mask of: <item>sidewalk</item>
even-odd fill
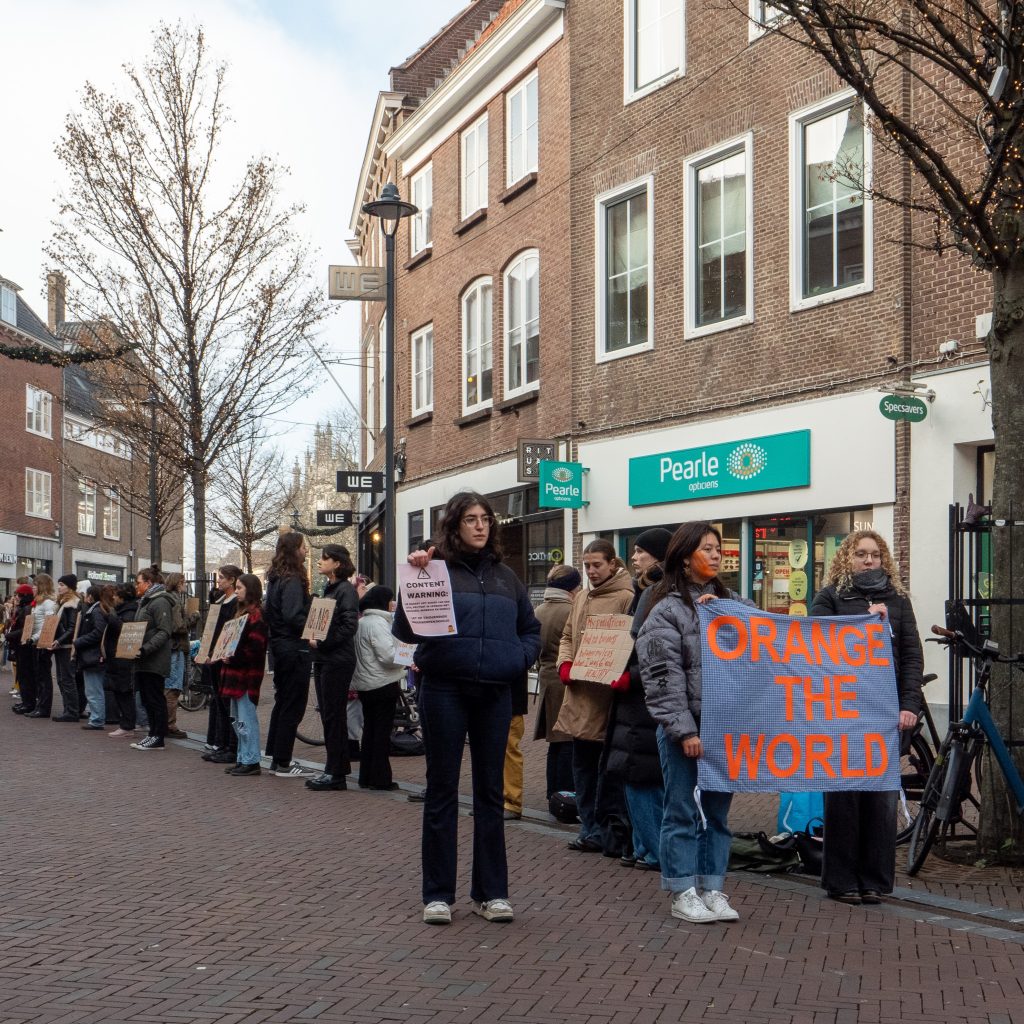
[[[732,876],[728,888],[743,918],[735,925],[693,926],[671,919],[656,877],[565,848],[565,833],[529,819],[507,828],[515,923],[492,925],[469,913],[467,897],[471,818],[461,819],[459,899],[452,927],[429,927],[419,923],[419,808],[399,793],[310,793],[295,779],[233,778],[199,759],[197,742],[172,742],[165,752],[140,753],[103,734],[0,713],[0,737],[8,769],[2,794],[5,897],[0,915],[0,1020],[7,1024],[347,1022],[501,1022],[505,1024],[626,1024],[695,1020],[783,1024],[850,1024],[903,1021],[1024,1024],[1024,945],[1019,931],[961,918],[929,923],[935,910],[894,903],[877,909],[849,908],[823,900],[818,889],[784,877]],[[413,758],[401,763],[403,776],[414,778],[423,765]]]

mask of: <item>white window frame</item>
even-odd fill
[[[25,476],[26,515],[34,518],[51,519],[52,505],[52,475],[48,472],[26,467]],[[37,510],[37,496],[39,506]]]
[[[17,325],[17,294],[14,290],[5,285],[0,285],[0,320],[16,327]]]
[[[78,534],[86,536],[97,536],[97,505],[98,491],[96,481],[89,478],[80,477],[77,482],[77,516]],[[88,520],[91,513],[92,528],[88,529]],[[83,499],[85,510],[83,513]]]
[[[488,184],[489,164],[488,151],[489,143],[488,114],[484,113],[460,134],[460,199],[461,219],[464,220],[481,209],[486,209],[488,205]],[[473,170],[476,174],[475,193],[471,195],[467,183],[467,175],[468,171],[466,154],[467,142],[471,137],[475,139],[477,158]],[[480,155],[481,151],[480,140],[481,130],[487,138],[482,148],[483,156],[482,161]]]
[[[678,68],[641,87],[636,87],[636,13],[638,0],[624,0],[623,6],[624,14],[624,104],[628,104],[652,93],[685,76],[687,59],[686,0],[679,0],[681,12],[682,38],[680,42],[680,62]]]
[[[461,342],[461,364],[462,368],[461,383],[461,401],[464,415],[483,409],[492,407],[494,390],[493,379],[493,282],[490,276],[480,276],[473,281],[465,289],[460,298]],[[486,321],[481,317],[478,327],[487,329],[491,352],[491,396],[471,405],[467,402],[468,384],[468,344],[469,325],[466,313],[466,305],[469,298],[475,293],[482,299],[483,288],[490,289],[490,315]],[[483,368],[482,364],[483,336],[481,332],[477,345],[478,359],[478,375],[482,376]],[[482,311],[482,300],[480,306]]]
[[[595,291],[596,301],[595,362],[601,363],[652,350],[654,346],[654,241],[655,233],[654,210],[654,175],[647,175],[601,194],[595,198]],[[648,269],[648,339],[645,343],[610,352],[606,351],[607,329],[605,318],[606,294],[605,280],[606,209],[645,190],[647,197],[648,243],[647,247]]]
[[[433,411],[433,362],[434,334],[433,323],[429,323],[412,333],[410,341],[411,387],[410,393],[411,403],[411,416],[416,416]],[[423,382],[424,401],[417,405],[417,383]]]
[[[506,96],[506,119],[505,124],[506,146],[506,187],[511,186],[539,168],[539,72],[535,69],[532,73],[519,82]],[[519,137],[513,138],[512,133],[511,117],[513,100],[521,98],[523,109],[523,129]],[[529,90],[530,85],[534,85],[535,106],[532,111],[532,125],[536,128],[534,150],[530,153],[529,140],[530,119],[531,113],[528,102]],[[514,157],[517,148],[524,168],[517,174],[513,173]]]
[[[697,338],[754,322],[753,193],[753,134],[748,133],[696,154],[684,161],[684,223],[686,280],[684,290],[685,321],[684,338]],[[746,243],[746,311],[743,315],[704,326],[697,326],[697,282],[701,267],[697,258],[699,211],[699,172],[704,168],[741,152],[745,155],[746,164],[745,211]]]
[[[772,31],[785,16],[781,11],[776,10],[772,15],[764,9],[773,7],[768,0],[748,0],[749,4],[748,11],[748,41],[752,41]]]
[[[118,491],[114,488],[104,488],[104,502],[102,514],[102,522],[103,538],[116,541],[120,540],[121,506]]]
[[[424,251],[432,248],[432,163],[428,163],[411,177],[410,184],[411,201],[418,207],[418,212],[411,218],[410,233],[410,255],[414,257]]]
[[[536,261],[538,303],[537,318],[539,336],[540,316],[540,258],[538,249],[528,249],[520,252],[510,261],[503,274],[503,331],[504,397],[509,398],[539,390],[540,382],[538,368],[538,380],[525,382],[527,359],[526,330],[526,301],[525,272],[528,261]],[[522,306],[520,310],[521,320],[519,326],[523,331],[523,340],[521,348],[522,374],[524,383],[517,388],[513,388],[510,383],[512,365],[510,336],[512,328],[511,316],[513,312],[509,296],[509,278],[515,269],[523,268],[523,287],[521,291]]]
[[[52,438],[52,396],[46,391],[26,383],[26,431],[41,437]]]
[[[867,120],[867,109],[863,107],[864,177],[863,211],[864,215],[864,281],[815,296],[803,297],[803,226],[804,208],[803,185],[803,134],[805,125],[854,106],[860,102],[852,89],[846,89],[824,100],[789,114],[790,169],[789,174],[790,208],[790,311],[795,312],[829,304],[873,291],[873,204],[869,193],[872,179],[872,151],[870,127]]]

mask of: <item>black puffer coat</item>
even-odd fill
[[[634,786],[661,786],[663,781],[656,735],[657,724],[648,711],[635,648],[627,666],[630,676],[630,687],[628,691],[614,691],[605,744],[604,758],[606,774]],[[635,640],[642,618],[638,613],[644,594],[650,592],[636,589],[630,612],[635,616],[631,632]]]
[[[874,603],[885,604],[887,611],[887,620],[891,629],[900,710],[920,715],[923,704],[923,652],[915,616],[909,599],[898,594],[890,585],[885,591],[864,593],[853,587],[839,592],[834,585],[827,586],[816,594],[810,612],[811,616],[867,615],[869,605]]]

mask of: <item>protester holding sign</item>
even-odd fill
[[[25,717],[37,719],[49,718],[51,714],[53,689],[52,678],[52,651],[47,647],[40,647],[39,643],[45,620],[58,612],[52,576],[40,572],[34,577],[35,596],[31,616],[31,633],[28,643],[23,644],[23,668],[28,668],[31,673],[31,691],[33,695],[33,708]]]
[[[899,731],[908,735],[915,726],[922,707],[923,653],[913,609],[885,540],[873,530],[857,530],[842,542],[829,568],[825,587],[816,595],[811,608],[811,616],[881,615],[891,631],[895,681],[899,697]],[[892,891],[895,877],[896,815],[897,792],[842,791],[825,793],[825,839],[822,885],[831,898],[850,904],[875,904]]]
[[[503,562],[493,508],[482,495],[462,491],[447,502],[440,524],[436,553],[447,565],[458,633],[417,637],[400,602],[392,632],[403,642],[418,644],[414,661],[420,671],[419,709],[423,720],[427,762],[427,782],[423,818],[422,848],[424,923],[450,924],[456,884],[459,775],[467,733],[472,763],[474,822],[472,883],[470,893],[474,911],[490,921],[511,922],[503,813],[503,764],[511,716],[511,687],[538,657],[540,628],[524,585]],[[424,568],[436,552],[434,547],[408,555],[410,565]]]
[[[26,689],[25,680],[29,680],[30,687],[34,676],[28,664],[30,654],[21,652],[31,650],[22,640],[26,619],[31,619],[31,608],[35,593],[31,585],[23,583],[16,588],[14,596],[14,610],[9,621],[6,641],[10,660],[14,665],[15,679],[18,690],[19,701],[12,706],[12,711],[17,714],[26,714],[34,709],[34,690],[30,688]]]
[[[739,595],[728,590],[718,577],[721,560],[721,533],[709,522],[687,522],[678,527],[667,549],[662,579],[652,588],[649,611],[638,634],[637,652],[648,708],[659,726],[657,736],[665,789],[660,851],[662,889],[672,892],[671,915],[695,923],[738,920],[738,915],[722,891],[729,857],[731,835],[727,822],[732,793],[701,791],[699,805],[696,797],[697,763],[703,752],[700,736],[701,693],[701,639],[696,604],[727,596],[740,601]]]
[[[141,648],[135,662],[134,680],[148,719],[148,735],[139,742],[130,744],[133,748],[146,751],[164,749],[167,730],[167,709],[164,693],[164,680],[170,673],[173,623],[172,612],[173,597],[165,589],[162,575],[156,566],[140,570],[136,578],[136,593],[140,600],[134,621],[147,624]]]
[[[260,689],[265,672],[268,643],[267,627],[261,611],[262,585],[254,574],[241,574],[236,584],[235,621],[244,623],[238,643],[233,653],[224,663],[221,669],[221,692],[230,702],[230,714],[238,739],[236,764],[225,769],[226,773],[233,776],[260,775],[260,731],[257,709]]]
[[[133,583],[124,583],[115,588],[112,596],[113,614],[109,618],[102,653],[106,667],[107,683],[117,710],[118,727],[107,735],[116,738],[134,735],[137,722],[137,710],[132,678],[134,662],[116,657],[116,652],[123,623],[134,621],[138,606],[138,599]]]
[[[202,666],[203,679],[212,695],[208,711],[207,750],[202,756],[203,761],[231,765],[237,764],[237,735],[232,726],[230,714],[230,700],[220,692],[221,663],[209,661],[209,656],[225,625],[235,616],[235,586],[242,573],[238,566],[226,563],[217,570],[216,587],[211,594],[211,606],[207,622],[208,627],[212,616],[213,622],[211,630],[204,627],[201,647],[197,659]]]
[[[81,619],[77,636],[73,638],[76,662],[83,672],[89,715],[89,720],[82,728],[102,731],[106,723],[106,699],[107,667],[104,657],[103,644],[104,636],[112,621],[116,621],[113,606],[113,588],[109,586],[101,587],[92,585],[85,596],[86,606]],[[73,675],[69,682],[74,686]]]
[[[57,584],[58,620],[51,648],[54,653],[58,689],[62,699],[62,714],[53,717],[53,721],[67,723],[78,722],[79,710],[78,690],[75,675],[75,666],[72,661],[72,642],[77,632],[81,605],[77,589],[78,579],[73,573],[60,577]]]
[[[626,614],[634,600],[630,575],[609,540],[597,539],[587,545],[583,553],[583,564],[590,586],[576,595],[561,638],[558,656],[558,673],[567,690],[554,728],[572,737],[574,782],[581,832],[567,846],[578,852],[606,852],[610,856],[624,855],[623,838],[597,820],[601,776],[599,768],[613,692],[609,685],[571,678],[573,662],[581,644],[589,615]],[[620,781],[606,806],[622,821],[626,817]]]
[[[311,640],[314,681],[323,726],[326,751],[325,772],[305,781],[306,788],[316,791],[334,791],[347,789],[346,777],[351,769],[347,714],[350,685],[356,665],[354,639],[359,619],[358,597],[355,589],[349,581],[356,571],[348,549],[338,544],[328,544],[323,547],[317,570],[328,579],[323,597],[335,603],[324,640]]]

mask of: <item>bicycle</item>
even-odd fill
[[[934,763],[939,743],[938,733],[929,709],[925,702],[921,718],[911,734],[907,751],[901,755],[900,774],[901,799],[897,802],[897,832],[896,841],[898,845],[909,841],[920,809],[920,802]],[[936,679],[937,675],[933,673],[925,676],[922,682],[926,684]],[[927,726],[928,738],[923,734]]]
[[[190,655],[184,678],[184,684],[178,700],[178,707],[184,711],[193,712],[202,710],[208,707],[212,698],[212,688],[204,677],[201,665],[196,664]]]
[[[1024,661],[1023,654],[1000,655],[998,644],[990,640],[981,641],[969,621],[961,617],[957,623],[960,628],[945,628],[933,624],[932,631],[939,638],[936,642],[955,647],[982,662],[974,689],[963,718],[952,726],[940,746],[923,792],[908,851],[908,875],[917,874],[937,840],[943,840],[960,824],[975,835],[978,828],[964,817],[964,804],[968,803],[978,811],[981,805],[972,792],[972,780],[980,772],[982,751],[988,744],[1016,800],[1018,814],[1024,818],[1024,783],[992,718],[985,696],[993,665],[999,663],[1018,665]]]

